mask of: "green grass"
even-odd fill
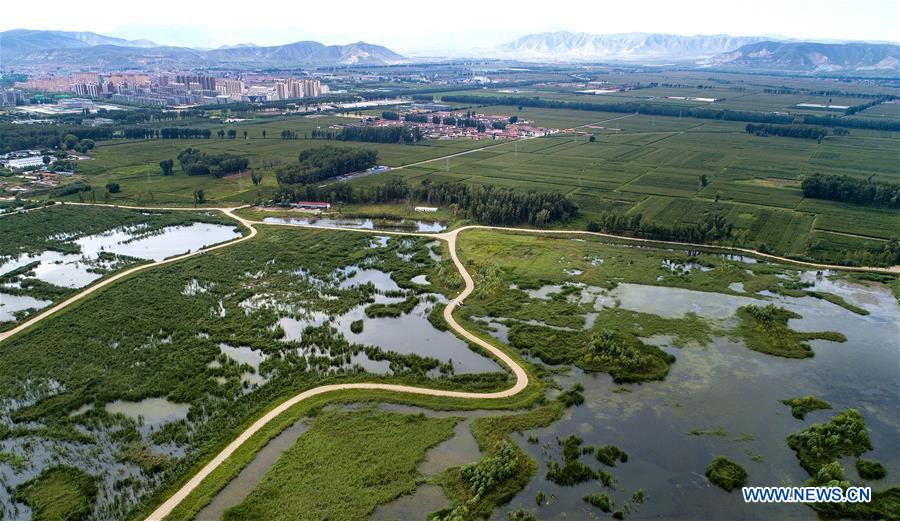
[[[168,227],[188,225],[196,222],[227,225],[238,225],[235,221],[218,212],[161,211],[150,212],[119,208],[94,206],[53,205],[35,211],[4,216],[0,221],[0,263],[24,254],[35,255],[48,251],[76,255],[82,252],[76,240],[120,228],[140,227],[131,234],[135,239],[155,234]],[[69,288],[44,282],[34,276],[36,261],[0,276],[0,282],[8,284],[3,290],[5,294],[28,296],[56,303],[77,292],[81,288]],[[92,272],[104,277],[146,261],[140,258],[118,255],[104,250],[96,258],[83,260]],[[8,321],[0,324],[0,330],[13,327],[19,321]],[[27,315],[23,312],[20,316],[23,320]]]
[[[81,521],[89,518],[97,493],[96,479],[76,467],[58,466],[46,470],[33,479],[17,487],[13,493],[15,499],[24,503],[32,508],[32,521]]]
[[[763,306],[752,305],[739,308],[737,314],[740,320],[737,332],[743,336],[747,347],[752,350],[772,355],[790,358],[803,358],[815,356],[811,346],[806,341],[816,339],[822,339],[837,342],[845,342],[846,338],[839,332],[798,332],[788,328],[788,320],[801,317],[797,314],[785,309],[771,305]]]
[[[292,447],[285,451],[249,496],[239,505],[227,511],[224,520],[260,519],[279,520],[310,519],[356,520],[369,516],[376,506],[412,492],[420,478],[417,467],[424,458],[427,449],[451,437],[457,418],[430,418],[423,415],[406,415],[365,409],[354,411],[326,411],[317,415],[311,427]]]

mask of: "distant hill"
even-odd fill
[[[114,68],[143,67],[167,67],[178,68],[232,66],[236,65],[266,67],[350,65],[379,65],[401,63],[405,58],[385,47],[361,42],[344,45],[326,45],[311,41],[264,47],[245,44],[209,50],[157,45],[145,40],[132,41],[90,33],[50,31],[12,30],[0,33],[0,66],[43,65]]]
[[[763,41],[742,46],[732,51],[716,55],[711,61],[712,65],[742,67],[746,68],[825,72],[844,71],[870,71],[874,70],[895,71],[900,70],[900,45],[867,43],[828,43]]]
[[[627,60],[677,60],[707,58],[752,43],[763,41],[763,37],[735,37],[727,35],[709,35],[687,36],[652,33],[632,33],[603,35],[562,31],[527,35],[499,47],[498,51],[506,56],[519,59],[550,61]]]
[[[90,32],[49,31],[21,29],[0,32],[0,50],[2,50],[2,58],[8,59],[24,53],[54,49],[75,49],[101,45],[107,45],[137,47],[153,47],[157,45],[147,40],[130,40],[102,35]]]

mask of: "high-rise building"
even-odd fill
[[[277,82],[275,86],[275,92],[277,100],[283,100],[288,99],[288,84],[281,82]]]

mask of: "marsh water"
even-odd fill
[[[847,336],[847,343],[812,341],[815,357],[806,359],[779,358],[748,350],[741,342],[718,336],[707,346],[671,347],[671,337],[646,339],[678,357],[665,381],[619,386],[606,374],[588,374],[576,369],[557,379],[565,388],[579,382],[585,387],[585,404],[568,410],[561,422],[513,437],[540,465],[539,471],[524,490],[492,517],[502,521],[510,511],[526,508],[542,519],[583,519],[604,514],[581,499],[585,494],[607,492],[619,508],[639,489],[645,490],[646,500],[626,517],[630,519],[816,519],[814,512],[806,506],[745,504],[737,492],[729,493],[709,484],[703,472],[713,458],[722,454],[747,469],[749,485],[801,484],[809,477],[785,442],[787,436],[851,406],[863,413],[874,448],[863,457],[880,461],[888,468],[888,478],[870,484],[876,490],[899,484],[900,468],[900,308],[888,289],[817,278],[814,273],[803,273],[801,278],[815,282],[814,289],[830,291],[871,312],[863,317],[831,303],[813,298],[776,298],[776,303],[803,315],[790,321],[791,328],[802,331],[839,331]],[[624,307],[673,317],[692,312],[714,319],[727,319],[741,305],[759,300],[748,297],[697,292],[682,289],[622,284],[612,292]],[[629,453],[628,461],[608,470],[617,481],[613,491],[595,481],[564,488],[545,479],[548,460],[562,461],[556,438],[578,434],[586,445],[615,445]],[[812,412],[801,422],[779,400],[812,394],[832,404],[835,409]],[[843,461],[847,477],[858,479],[851,460]],[[538,490],[548,497],[547,505],[534,506]],[[581,459],[596,469],[603,466],[587,455]],[[539,444],[528,444],[525,438],[536,434]]]
[[[373,230],[400,231],[414,231],[420,233],[436,233],[445,230],[446,226],[440,222],[402,219],[395,221],[376,221],[372,219],[301,217],[277,217],[272,216],[263,218],[263,222],[270,224],[285,224],[302,226],[347,228]]]
[[[142,235],[140,226],[114,229],[106,232],[76,239],[71,242],[79,246],[80,252],[76,254],[68,254],[50,250],[35,254],[25,254],[3,259],[0,265],[0,276],[33,263],[38,263],[32,270],[34,278],[58,286],[69,288],[83,288],[116,266],[114,261],[101,259],[102,253],[155,261],[196,250],[214,244],[237,238],[241,235],[231,226],[203,223],[194,223],[187,225],[166,227],[155,233]],[[0,322],[14,319],[13,312],[31,308],[38,309],[50,305],[50,301],[14,296],[0,293]]]
[[[461,419],[455,426],[453,436],[428,450],[424,459],[417,469],[423,477],[431,477],[449,468],[474,462],[480,458],[481,453],[471,431],[471,423],[474,418],[514,413],[510,411],[473,410],[467,411],[436,411],[413,406],[381,403],[376,405],[378,409],[404,414],[424,414],[431,417],[455,417]],[[303,418],[284,430],[265,445],[248,465],[215,496],[209,504],[200,511],[194,519],[201,521],[218,521],[226,510],[241,503],[253,490],[279,458],[309,427],[310,420]],[[400,497],[390,503],[379,505],[370,517],[374,520],[423,519],[429,513],[451,505],[451,501],[438,485],[422,484],[417,487],[413,494]],[[341,406],[326,406],[332,408],[351,409],[368,405],[350,404]]]

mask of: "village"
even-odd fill
[[[363,120],[345,125],[335,125],[330,128],[338,130],[348,127],[370,127],[377,128],[409,126],[417,127],[425,139],[518,139],[532,137],[539,137],[557,133],[559,129],[537,126],[531,121],[522,119],[515,115],[489,115],[472,111],[452,111],[449,106],[434,104],[413,104],[400,112],[388,111],[382,112],[381,117],[369,117]]]

